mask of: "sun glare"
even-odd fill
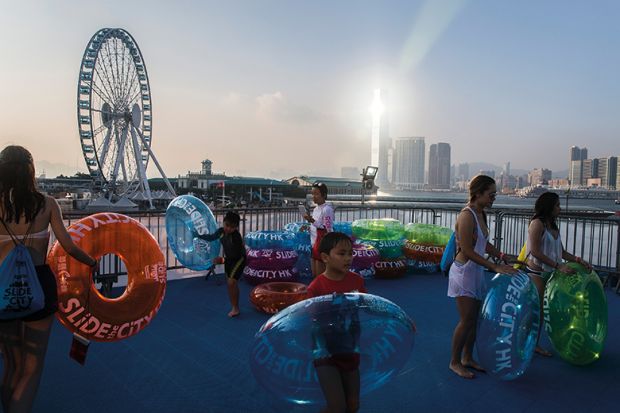
[[[374,119],[375,118],[379,118],[384,112],[385,108],[383,103],[381,99],[381,96],[380,89],[375,89],[374,94],[374,98],[370,108],[370,111]]]

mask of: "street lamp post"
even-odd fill
[[[366,189],[371,189],[374,185],[374,181],[378,171],[378,167],[374,166],[368,166],[363,169],[362,178],[361,202],[363,206],[365,199],[365,193]]]

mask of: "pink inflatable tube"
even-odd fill
[[[351,266],[352,269],[364,269],[369,268],[374,266],[374,264],[380,260],[380,254],[378,249],[372,246],[365,244],[353,243],[353,258]]]
[[[257,270],[282,270],[294,267],[298,259],[298,254],[296,251],[289,249],[248,249],[246,255],[247,259],[246,260],[247,265]]]

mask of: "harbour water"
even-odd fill
[[[377,197],[382,200],[378,203],[391,203],[390,199],[399,202],[416,202],[431,203],[440,205],[445,204],[465,204],[467,201],[468,194],[464,192],[451,192],[419,191],[413,192],[387,191],[385,192],[379,191]],[[582,210],[605,211],[609,211],[613,213],[620,210],[620,204],[617,204],[611,199],[579,198],[569,196],[560,196],[562,209],[570,211]],[[522,198],[515,196],[498,194],[493,207],[497,209],[507,208],[508,209],[529,209],[533,210],[536,198]]]

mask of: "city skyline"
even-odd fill
[[[0,68],[4,98],[0,103],[0,145],[22,144],[32,151],[40,174],[85,172],[76,119],[76,87],[81,57],[90,36],[103,27],[123,27],[136,38],[148,67],[153,97],[153,150],[170,178],[200,169],[202,159],[212,159],[216,171],[234,175],[251,175],[284,178],[301,174],[338,176],[342,166],[364,166],[370,163],[371,139],[371,105],[375,88],[387,89],[389,101],[384,102],[391,140],[403,136],[425,136],[427,146],[441,142],[450,143],[452,164],[484,162],[500,165],[510,162],[515,169],[547,168],[554,171],[567,170],[566,147],[587,146],[591,159],[620,155],[619,84],[616,79],[620,58],[611,52],[620,44],[620,29],[615,22],[620,14],[620,5],[615,2],[558,1],[497,4],[489,1],[395,1],[379,4],[351,2],[320,2],[292,4],[281,1],[223,4],[216,2],[109,2],[105,8],[94,2],[2,2],[1,26],[3,59]],[[148,176],[159,176],[151,164]]]

